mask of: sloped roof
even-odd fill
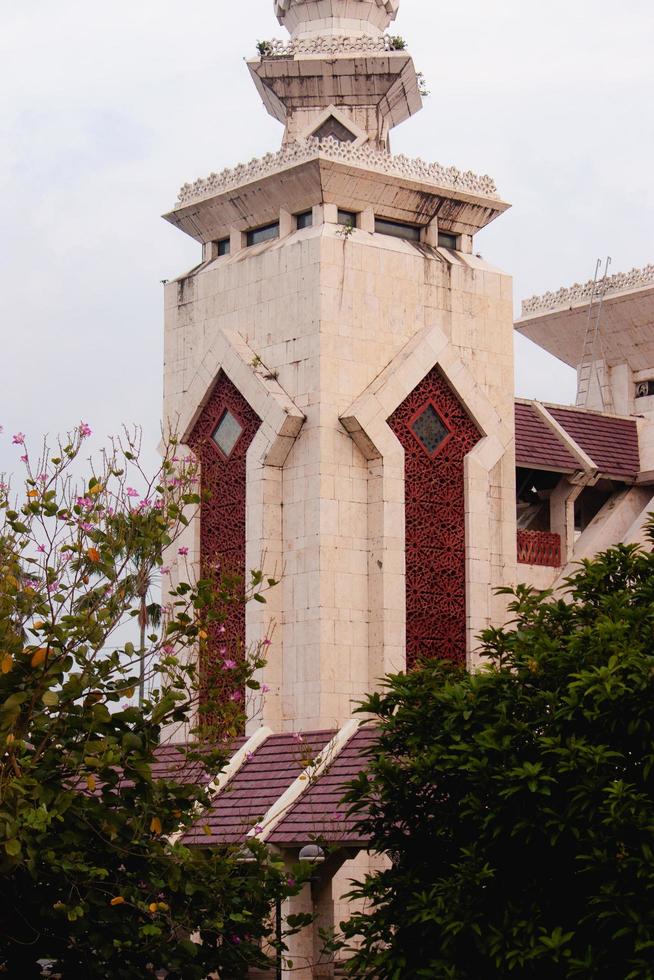
[[[574,472],[580,469],[578,461],[542,417],[533,404],[515,402],[516,455],[517,466],[532,467],[543,467],[564,472]]]
[[[619,418],[585,410],[547,405],[546,409],[593,461],[601,473],[629,479],[635,478],[640,473],[640,463],[637,425],[635,419]]]
[[[542,404],[542,408],[558,423],[572,442],[587,455],[601,474],[627,481],[634,479],[640,473],[640,462],[637,421],[633,418],[621,417],[569,406]],[[533,402],[518,400],[515,405],[516,443],[516,465],[568,473],[584,468],[561,436],[545,420]]]
[[[334,735],[333,731],[303,733],[300,741],[297,736],[290,733],[271,735],[246,760],[223,790],[218,793],[209,809],[204,813],[196,825],[183,836],[185,844],[210,845],[240,842],[309,764],[309,760],[316,757]]]
[[[153,778],[174,780],[180,783],[191,783],[206,785],[211,781],[214,775],[198,760],[191,761],[187,758],[189,747],[183,743],[165,743],[157,747],[154,754],[155,760],[151,766]],[[230,743],[227,754],[230,756],[244,744],[245,739],[236,739]]]
[[[356,819],[347,816],[347,807],[340,802],[344,794],[346,784],[365,768],[367,751],[377,738],[375,729],[364,727],[356,732],[344,746],[326,771],[316,779],[289,810],[266,840],[273,844],[302,846],[318,838],[328,843],[355,844],[365,844],[364,840],[354,826]]]

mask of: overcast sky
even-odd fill
[[[242,58],[253,55],[256,39],[284,36],[272,13],[272,0],[114,0],[110,4],[76,0],[0,0],[0,316],[3,376],[0,391],[0,471],[14,469],[17,451],[8,444],[19,429],[35,442],[43,432],[59,432],[83,419],[92,425],[100,442],[124,422],[141,422],[152,461],[160,427],[162,365],[162,279],[173,278],[198,262],[199,246],[158,217],[173,206],[181,183],[279,148],[282,128],[264,112]],[[525,296],[591,278],[596,257],[611,254],[615,272],[646,264],[654,259],[653,0],[404,0],[393,31],[404,35],[432,93],[422,112],[393,132],[393,150],[492,175],[513,209],[477,237],[477,247],[488,261],[514,274],[516,307]],[[517,393],[566,402],[574,397],[573,372],[518,337]]]

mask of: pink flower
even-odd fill
[[[42,544],[37,547],[37,551],[40,553],[44,554],[46,553],[46,549],[44,545]]]
[[[25,434],[21,432],[13,435],[12,440],[12,444],[19,445],[24,445],[25,439]]]
[[[296,880],[292,877],[288,877],[287,880],[287,886],[290,888],[294,888],[296,884]]]
[[[224,624],[219,627],[219,633],[224,634],[226,631]]]
[[[259,835],[263,833],[263,829],[262,825],[258,824],[253,828],[256,835]]]
[[[262,641],[262,645],[265,646],[270,646],[271,644],[271,640],[268,638],[267,638]]]
[[[301,733],[297,732],[293,734],[293,738],[295,742],[301,743],[304,741],[303,736]]]
[[[92,431],[88,424],[82,421],[79,426],[79,433],[81,438],[86,438],[92,436]]]
[[[170,566],[162,566],[160,570],[162,575],[169,575],[171,570]]]
[[[242,692],[240,691],[236,691],[231,694],[230,699],[230,700],[234,702],[238,702],[242,701],[243,697]]]
[[[264,683],[261,687],[261,690],[263,694],[269,693],[271,689],[268,685]]]
[[[223,646],[223,647],[220,648],[220,655],[224,656],[225,655],[227,654],[227,648]]]
[[[86,497],[76,497],[76,506],[85,509],[90,509],[94,506],[92,498]]]
[[[174,646],[170,644],[165,644],[162,648],[163,652],[169,655],[174,653]]]
[[[225,659],[223,662],[223,669],[229,670],[237,668],[236,662],[232,659]]]
[[[127,495],[130,497],[138,497],[139,495],[138,491],[132,487],[128,487],[126,490]]]
[[[162,499],[158,498],[155,502],[154,505],[155,509],[160,510],[162,509],[164,504]]]
[[[139,509],[146,509],[151,507],[152,506],[151,501],[149,498],[143,498],[139,503]]]
[[[46,482],[48,478],[47,473],[40,473],[36,478],[38,482],[44,483]]]
[[[28,461],[28,455],[26,454],[20,456],[20,461],[23,463],[27,463]]]
[[[246,759],[248,762],[253,760],[254,758],[254,753],[252,752],[247,752],[246,755]]]
[[[178,554],[181,556],[187,556],[189,552],[189,551],[188,547],[183,546],[185,547],[180,547],[178,550]]]
[[[87,522],[80,522],[79,527],[83,530],[88,533],[94,530],[94,529],[93,525]]]

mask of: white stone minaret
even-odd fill
[[[421,108],[420,83],[412,59],[404,49],[404,39],[383,34],[397,14],[399,0],[277,0],[275,8],[279,21],[291,34],[290,43],[271,42],[260,44],[260,59],[249,62],[250,71],[268,112],[285,125],[284,142],[306,137],[331,135],[357,145],[369,141],[387,150],[389,131]]]
[[[207,561],[209,548],[227,549],[225,560],[282,576],[266,607],[251,603],[245,617],[245,642],[258,640],[275,620],[269,663],[262,679],[271,690],[252,728],[263,722],[277,731],[339,727],[381,676],[426,653],[473,661],[477,633],[488,623],[503,620],[503,606],[492,590],[515,580],[512,300],[510,279],[474,254],[474,234],[507,209],[490,178],[388,153],[388,132],[422,106],[415,68],[401,41],[382,34],[398,11],[399,0],[277,0],[276,11],[292,39],[260,44],[260,57],[248,63],[266,108],[286,126],[282,150],[183,187],[168,220],[202,245],[202,263],[166,288],[165,417],[180,424],[185,439],[202,457],[203,480],[214,496],[189,534],[195,562]]]

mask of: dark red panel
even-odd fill
[[[561,567],[561,541],[559,533],[525,529],[517,529],[517,562],[541,566],[556,567]]]
[[[602,473],[609,475],[621,476],[627,479],[634,478],[640,471],[640,463],[637,426],[635,420],[606,416],[599,413],[551,406],[546,406],[548,411],[573,439],[591,458]]]
[[[188,440],[189,445],[200,460],[202,500],[200,511],[201,564],[203,577],[217,577],[221,571],[232,577],[235,589],[242,589],[245,573],[246,521],[246,452],[260,425],[260,419],[225,374],[220,372],[210,396]],[[201,665],[201,677],[205,684],[211,676],[212,683],[225,679],[227,690],[229,673],[223,669],[223,660],[242,657],[245,640],[245,609],[242,603],[229,603],[224,607],[225,619],[222,626],[212,625],[208,643],[209,654]],[[240,423],[243,430],[229,457],[225,457],[211,437],[227,409]]]
[[[412,668],[420,659],[438,657],[464,663],[466,650],[464,458],[481,438],[479,431],[438,369],[434,368],[390,417],[388,423],[404,447],[405,463],[407,646],[407,667]],[[431,402],[451,432],[435,454],[430,457],[409,428],[419,412]]]
[[[533,466],[565,472],[574,472],[580,469],[580,464],[544,420],[533,406],[525,403],[515,403],[516,465],[524,467]]]

